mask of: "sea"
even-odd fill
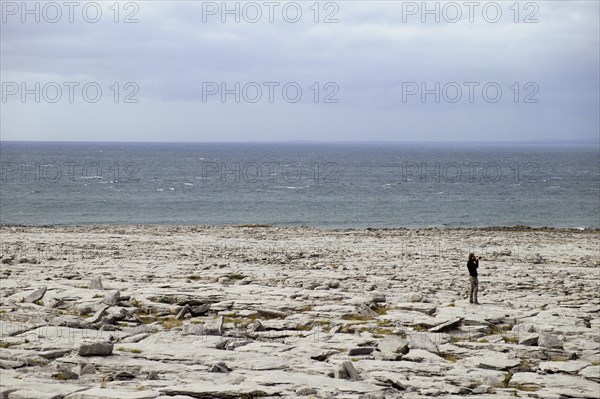
[[[544,143],[524,144],[489,143],[387,143],[380,142],[172,143],[38,142],[4,142],[0,143],[0,223],[6,225],[157,224],[311,226],[324,228],[477,227],[524,225],[538,227],[600,228],[600,149],[598,145]]]

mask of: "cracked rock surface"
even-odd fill
[[[0,281],[0,398],[19,398],[250,398],[254,397],[419,398],[600,398],[600,236],[598,231],[533,228],[327,230],[303,227],[227,226],[119,226],[41,227],[1,226]],[[479,305],[469,304],[466,259],[471,250],[480,254]]]

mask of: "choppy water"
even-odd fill
[[[0,148],[1,163],[0,220],[2,224],[29,224],[144,223],[305,225],[327,227],[508,226],[517,225],[600,228],[600,154],[597,145],[542,145],[339,143],[210,143],[42,143],[2,142]]]

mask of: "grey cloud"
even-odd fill
[[[116,24],[107,18],[98,23],[21,24],[11,20],[2,25],[1,81],[98,81],[106,89],[114,82],[135,82],[140,86],[139,104],[83,103],[32,104],[11,100],[2,104],[2,139],[60,139],[119,140],[126,129],[134,139],[162,140],[337,139],[413,139],[415,134],[427,140],[508,139],[597,139],[598,129],[599,65],[598,2],[533,2],[539,6],[539,24],[513,23],[510,14],[494,25],[477,18],[475,23],[420,23],[416,16],[402,23],[402,2],[338,2],[337,24],[314,23],[308,11],[296,25],[277,18],[275,23],[221,23],[215,15],[203,24],[201,2],[139,2],[138,24]],[[498,82],[504,90],[502,102],[491,104],[479,99],[473,103],[402,102],[402,82]],[[257,104],[221,103],[216,95],[207,103],[202,103],[202,83],[267,82],[298,82],[304,90],[302,101],[291,105],[280,99],[273,104],[263,100]],[[512,83],[538,83],[540,104],[516,104],[507,100]],[[310,88],[313,82],[339,84],[338,104],[313,103]],[[304,12],[313,2],[303,2]]]

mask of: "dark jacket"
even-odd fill
[[[469,275],[475,277],[479,276],[478,275],[477,271],[478,265],[478,260],[476,259],[472,259],[467,262],[467,266],[469,271]]]

